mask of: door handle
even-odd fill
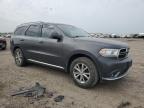
[[[24,39],[20,39],[20,41],[24,41]]]

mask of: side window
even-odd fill
[[[27,31],[26,30],[26,35],[29,36],[37,37],[41,36],[41,26],[39,25],[31,25]]]
[[[16,35],[24,35],[27,28],[27,26],[24,26],[17,28],[15,32],[13,33]]]
[[[42,37],[46,37],[50,38],[52,33],[55,32],[60,33],[57,29],[57,28],[51,25],[43,25],[42,32]]]
[[[48,28],[42,28],[42,37],[50,37],[50,33],[52,31]]]

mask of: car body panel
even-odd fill
[[[105,39],[96,38],[92,37],[84,37],[70,38],[65,35],[62,31],[62,30],[57,28],[59,32],[60,31],[63,38],[62,41],[57,41],[56,39],[40,37],[20,36],[13,35],[11,41],[11,48],[12,54],[15,47],[20,47],[22,50],[24,54],[26,59],[30,61],[47,65],[51,65],[51,66],[64,69],[66,71],[68,71],[69,63],[70,60],[73,56],[81,54],[86,56],[90,58],[94,63],[100,76],[100,79],[108,79],[106,80],[118,79],[125,75],[125,74],[132,64],[132,60],[130,56],[126,56],[128,57],[122,59],[116,58],[108,58],[102,57],[99,53],[99,51],[103,48],[111,48],[116,49],[129,48],[129,46],[125,43],[117,41]],[[50,22],[50,24],[55,26],[56,28],[56,24],[51,24]],[[115,72],[117,74],[113,76],[112,76]],[[46,24],[44,23],[39,23],[42,24]]]

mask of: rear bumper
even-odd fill
[[[122,60],[108,60],[108,59],[104,61],[101,61],[102,65],[101,66],[101,80],[115,80],[120,79],[126,76],[129,72],[128,69],[129,71],[129,69],[132,65],[132,59],[129,57],[126,58]]]

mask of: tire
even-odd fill
[[[98,73],[95,65],[89,58],[85,57],[80,57],[72,61],[71,65],[70,66],[70,73],[72,77],[74,82],[75,82],[75,84],[82,88],[91,88],[93,87],[98,83],[99,79]]]
[[[25,66],[26,65],[26,61],[23,54],[22,50],[20,48],[16,48],[18,49],[15,49],[14,53],[14,57],[16,65],[20,67]]]

